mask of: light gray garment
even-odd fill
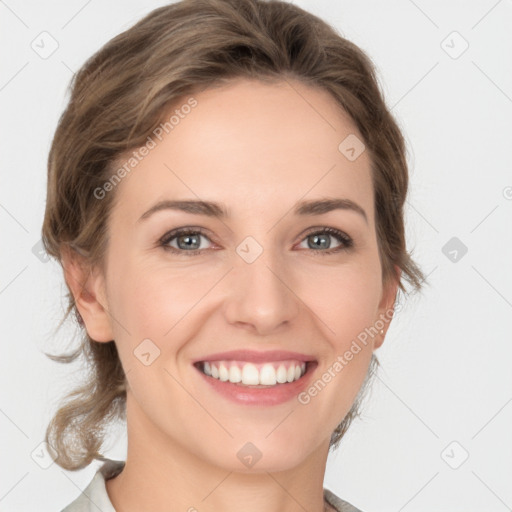
[[[116,512],[109,498],[106,490],[105,481],[114,477],[121,472],[126,462],[108,459],[105,459],[105,461],[95,474],[92,480],[83,492],[74,501],[60,512]],[[324,488],[324,499],[338,512],[362,512],[349,503],[342,500],[329,490]]]

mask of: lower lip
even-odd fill
[[[284,403],[294,398],[306,388],[312,378],[312,374],[317,365],[317,362],[309,362],[307,366],[306,372],[301,378],[296,381],[289,383],[278,384],[272,387],[258,388],[235,384],[228,381],[221,381],[205,374],[199,369],[195,367],[199,373],[212,388],[220,394],[238,404],[262,406],[277,405]]]

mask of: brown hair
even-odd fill
[[[113,163],[127,151],[141,146],[180,98],[237,78],[251,78],[270,81],[294,79],[329,92],[355,123],[371,156],[375,203],[376,227],[384,282],[393,277],[399,279],[399,289],[405,293],[404,278],[418,291],[424,276],[406,250],[403,209],[409,183],[404,140],[382,97],[371,61],[362,51],[319,18],[290,3],[272,0],[183,0],[154,10],[129,29],[113,38],[88,60],[72,79],[69,103],[60,118],[49,153],[47,199],[42,238],[47,253],[62,263],[62,252],[71,250],[82,256],[89,265],[102,267],[107,244],[107,223],[116,195],[114,190],[99,201],[94,192],[112,177]],[[81,345],[68,355],[46,355],[54,360],[68,363],[83,355],[89,373],[83,385],[70,393],[49,424],[46,433],[46,442],[56,450],[56,462],[67,470],[84,468],[94,459],[103,459],[100,451],[108,425],[114,419],[125,419],[126,391],[125,376],[114,341],[103,343],[92,341],[81,323]],[[360,400],[379,363],[373,353],[369,371],[351,410],[332,434],[330,447],[336,447],[352,421],[359,413]],[[68,308],[58,328],[73,310],[80,319],[68,284]],[[403,272],[396,276],[395,265]]]

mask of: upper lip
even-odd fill
[[[194,363],[205,361],[236,360],[257,363],[288,360],[298,360],[303,362],[316,361],[315,357],[301,353],[281,350],[261,351],[256,351],[245,349],[231,351],[214,353],[194,360]]]

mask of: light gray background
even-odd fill
[[[368,53],[376,64],[386,99],[407,137],[411,178],[407,212],[408,246],[429,278],[430,287],[410,301],[393,322],[383,347],[376,352],[383,366],[367,402],[363,419],[356,421],[337,452],[330,456],[324,485],[365,511],[512,511],[512,345],[511,341],[512,275],[512,175],[511,171],[512,101],[512,1],[461,1],[295,0],[297,4],[324,18]],[[64,393],[78,377],[77,368],[50,362],[42,351],[63,352],[75,331],[70,324],[56,335],[52,332],[64,311],[64,284],[58,264],[41,261],[31,250],[39,240],[46,193],[46,160],[56,123],[67,101],[66,89],[73,73],[104,43],[165,2],[112,0],[107,2],[76,0],[45,2],[0,0],[0,39],[3,57],[0,84],[2,158],[1,162],[0,217],[2,248],[0,271],[0,310],[2,317],[2,335],[0,423],[1,441],[0,510],[54,512],[71,502],[89,482],[98,464],[77,472],[65,472],[54,463],[45,469],[40,445],[46,425]],[[30,47],[39,42],[43,31],[50,33],[60,46],[45,60]],[[113,431],[109,457],[124,459],[125,439],[122,428]],[[469,249],[454,262],[444,246],[454,236]],[[470,46],[460,55],[465,40]],[[455,470],[465,456],[470,457]]]

